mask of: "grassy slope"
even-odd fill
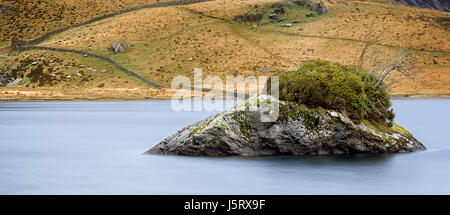
[[[156,82],[168,84],[177,75],[192,75],[193,67],[202,67],[205,75],[216,75],[222,77],[229,75],[267,75],[271,73],[261,73],[260,69],[269,69],[273,72],[297,68],[301,63],[301,59],[310,59],[319,58],[336,61],[346,64],[352,64],[362,46],[361,40],[373,19],[377,23],[377,27],[384,30],[383,39],[384,51],[392,53],[397,50],[397,46],[412,48],[415,53],[417,70],[414,81],[405,79],[394,86],[391,92],[395,94],[450,94],[450,39],[449,26],[444,21],[450,19],[450,15],[439,11],[373,2],[325,1],[330,11],[326,15],[314,18],[305,18],[306,9],[293,9],[288,11],[287,22],[299,21],[291,28],[280,28],[278,24],[269,24],[265,26],[254,26],[258,23],[243,23],[231,21],[232,16],[256,10],[270,12],[269,4],[280,0],[218,0],[211,2],[184,6],[148,9],[126,14],[62,33],[41,44],[46,46],[71,48],[87,51],[90,44],[94,48],[92,52],[109,56],[124,66],[135,71]],[[138,81],[132,80],[126,83],[122,80],[127,77],[119,73],[110,73],[111,77],[104,78],[100,75],[94,75],[92,82],[82,89],[94,88],[102,82],[107,87],[143,87]],[[130,51],[119,55],[112,54],[109,50],[109,46],[115,39],[125,39],[133,46]],[[83,57],[73,55],[69,57],[56,53],[51,53],[60,57],[67,57],[89,65],[85,67],[96,67],[98,71],[108,66],[97,61],[86,62]],[[77,81],[70,82],[64,81],[54,87],[72,87],[79,85]]]
[[[15,7],[15,10],[8,12],[8,16],[0,15],[0,41],[8,41],[15,37],[19,39],[31,39],[43,34],[66,26],[80,23],[96,17],[115,12],[120,10],[145,4],[150,4],[158,2],[164,2],[170,0],[64,0],[60,1],[48,0],[35,0],[31,1],[11,0],[5,0],[0,3],[2,5]]]

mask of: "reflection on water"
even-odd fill
[[[143,155],[143,153],[161,140],[187,125],[204,118],[213,113],[203,112],[171,112],[169,101],[131,102],[53,102],[31,103],[0,103],[0,194],[423,194],[450,194],[450,147],[449,143],[450,131],[448,124],[450,120],[450,100],[402,100],[398,99],[393,101],[398,123],[409,130],[428,147],[427,151],[418,153],[378,155],[281,157],[249,158],[202,158]]]

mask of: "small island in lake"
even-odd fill
[[[184,128],[166,139],[151,149],[146,153],[153,154],[195,156],[260,156],[291,155],[295,156],[308,155],[352,154],[365,153],[387,153],[410,152],[427,149],[412,134],[394,122],[394,114],[391,108],[390,96],[387,92],[386,87],[379,77],[369,71],[359,70],[353,66],[344,66],[337,63],[319,60],[314,60],[305,63],[299,70],[279,73],[279,85],[280,99],[267,95],[261,95],[253,97],[224,112],[211,116],[206,119]]]

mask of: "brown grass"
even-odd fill
[[[175,90],[167,89],[129,88],[100,88],[78,89],[59,89],[42,87],[38,89],[33,89],[22,87],[14,87],[10,88],[0,88],[0,101],[15,101],[38,100],[134,100],[157,99],[167,99],[171,97]]]
[[[345,64],[354,64],[363,44],[361,40],[373,19],[379,29],[384,29],[382,48],[387,53],[395,53],[399,46],[410,48],[413,52],[417,69],[414,81],[398,76],[401,81],[391,89],[391,94],[450,94],[450,35],[448,27],[444,22],[450,18],[448,13],[394,4],[385,4],[376,2],[348,1],[326,1],[330,13],[316,19],[299,23],[290,28],[280,28],[277,24],[253,27],[253,23],[243,23],[232,21],[232,17],[252,10],[256,7],[261,8],[280,0],[218,0],[193,5],[147,9],[126,14],[62,33],[41,44],[47,46],[87,50],[90,45],[95,49],[91,52],[107,55],[126,67],[133,70],[158,83],[169,84],[176,75],[186,75],[191,77],[195,67],[202,67],[204,75],[215,75],[222,77],[229,75],[269,75],[279,71],[291,70],[300,67],[302,59],[314,59],[318,58],[335,61]],[[128,40],[133,46],[125,53],[117,55],[111,53],[108,46],[116,39]],[[105,87],[119,87],[130,85],[111,77],[117,83],[105,85]],[[261,69],[270,69],[270,73],[260,73]],[[86,60],[79,56],[71,56],[77,60]],[[91,88],[100,83],[94,80]],[[134,87],[142,88],[139,82]]]
[[[115,12],[120,10],[145,4],[150,4],[158,2],[164,2],[169,0],[80,0],[64,0],[60,1],[48,0],[35,0],[31,1],[13,0],[1,1],[2,5],[12,6],[16,9],[7,16],[0,15],[0,41],[8,41],[15,37],[18,39],[32,39],[48,32],[53,31],[66,26],[80,23],[96,17]],[[29,30],[33,30],[32,34]]]

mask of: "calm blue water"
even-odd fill
[[[185,126],[208,116],[212,112],[171,112],[169,101],[129,102],[66,102],[0,103],[0,194],[450,194],[450,100],[417,100],[397,99],[393,101],[397,122],[408,129],[428,147],[428,151],[405,154],[369,156],[350,156],[259,158],[197,158],[147,155],[141,154],[163,139]]]

